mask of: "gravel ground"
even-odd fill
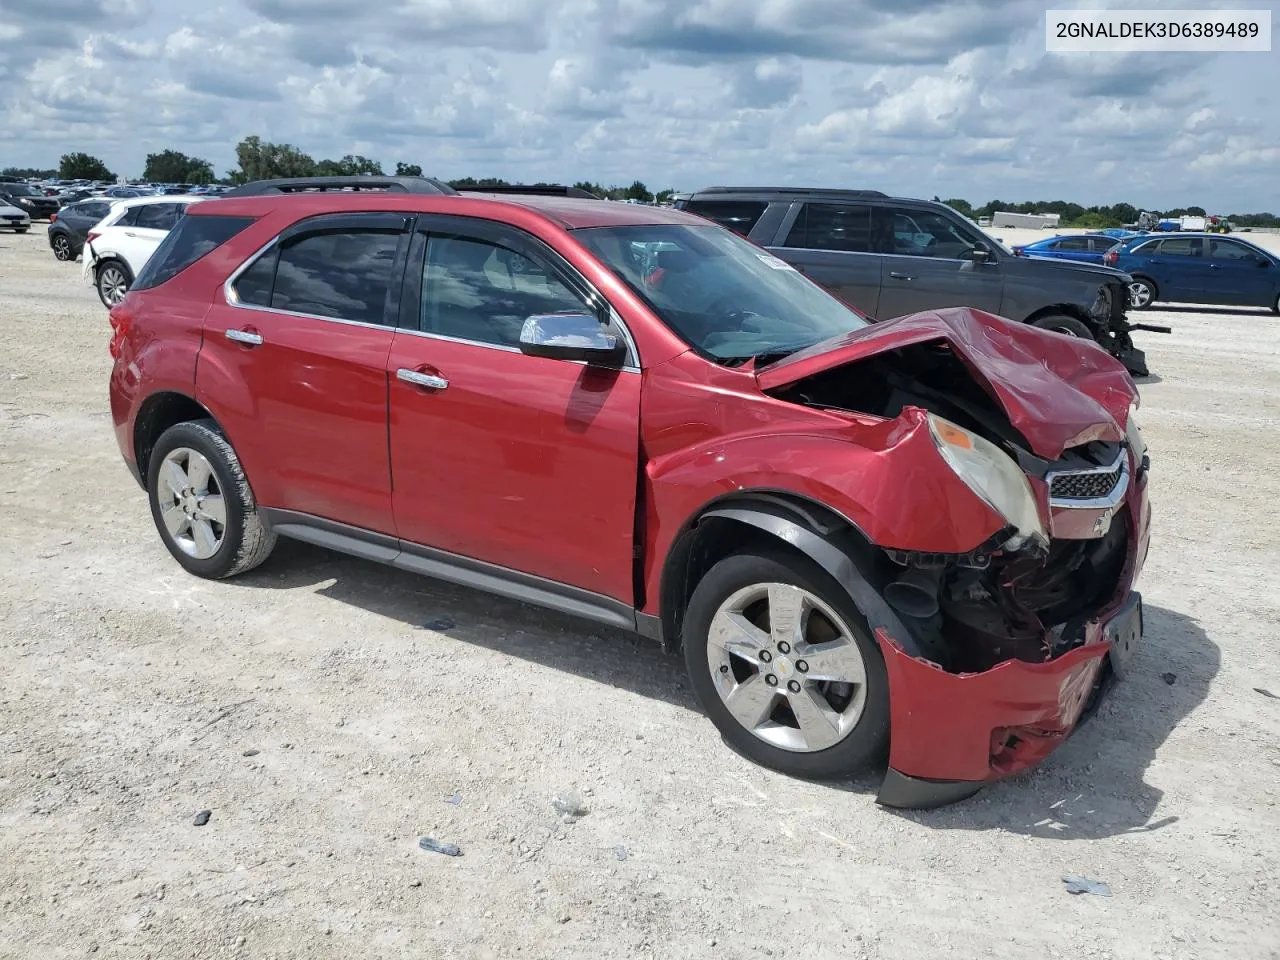
[[[939,812],[892,813],[874,805],[874,780],[831,787],[796,782],[750,766],[722,745],[698,710],[676,660],[618,633],[286,541],[264,568],[236,582],[208,583],[184,575],[159,544],[143,496],[122,466],[107,416],[107,316],[73,264],[55,262],[40,227],[25,237],[0,235],[0,890],[0,958],[705,957],[1259,958],[1280,956],[1280,698],[1280,660],[1280,542],[1272,510],[1280,495],[1280,321],[1266,312],[1154,310],[1175,333],[1139,336],[1158,375],[1142,386],[1157,528],[1143,583],[1149,626],[1133,679],[1118,688],[1097,717],[1041,768]],[[570,823],[556,816],[552,797],[577,787],[588,810]],[[1064,873],[1110,883],[1111,898],[1066,893]],[[461,846],[459,859],[419,850],[422,835]]]

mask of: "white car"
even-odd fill
[[[110,309],[122,300],[141,269],[190,204],[206,201],[207,197],[183,195],[141,197],[113,202],[108,215],[88,232],[84,251],[82,276],[87,283],[95,286],[104,305]]]
[[[16,233],[25,233],[30,229],[31,223],[29,215],[24,211],[10,204],[0,197],[0,229],[11,229]]]

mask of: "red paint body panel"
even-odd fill
[[[208,312],[206,341],[199,360],[196,398],[214,414],[237,451],[260,505],[306,513],[383,533],[394,534],[387,435],[387,396],[386,365],[394,331],[219,304]],[[248,346],[226,339],[227,329],[258,332],[265,340],[261,346]]]
[[[946,341],[997,402],[1040,457],[1056,460],[1066,448],[1097,440],[1121,441],[1130,406],[1137,397],[1137,390],[1125,367],[1094,342],[1058,334],[968,308],[951,308],[909,315],[853,331],[843,337],[820,344],[759,370],[757,377],[762,390],[771,390],[838,366],[904,346],[938,340]]]
[[[570,584],[629,603],[634,602],[633,556],[641,378],[638,372],[610,371],[440,338],[398,333],[387,365],[390,376],[390,441],[396,529],[404,539]],[[439,376],[449,381],[446,390],[424,388],[394,379],[399,367]]]

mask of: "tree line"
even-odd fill
[[[170,149],[147,155],[141,179],[148,182],[202,185],[217,183],[236,185],[256,180],[284,177],[384,175],[381,162],[361,155],[348,154],[339,159],[316,159],[292,144],[267,142],[255,135],[242,139],[236,146],[237,167],[218,179],[211,162]],[[1140,209],[1128,203],[1086,206],[1067,201],[1007,202],[995,199],[978,207],[959,197],[944,201],[963,215],[974,219],[991,216],[998,211],[1021,213],[1057,213],[1063,227],[1098,229],[1137,222]],[[57,169],[7,167],[1,172],[6,176],[116,181],[116,177],[101,159],[82,152],[63,154]],[[579,181],[571,185],[603,198],[648,203],[668,201],[675,191],[669,188],[653,192],[641,181],[637,180],[626,186]],[[1280,217],[1264,212],[1230,214],[1227,218],[1238,227],[1280,227]],[[447,182],[455,188],[513,185],[504,179],[465,177]],[[1152,212],[1165,217],[1204,216],[1207,211],[1197,206]],[[423,176],[420,164],[396,161],[394,176]]]

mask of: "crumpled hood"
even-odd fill
[[[945,341],[1002,409],[1036,454],[1045,459],[1057,460],[1065,449],[1097,440],[1122,441],[1129,410],[1138,395],[1136,384],[1122,365],[1094,342],[1067,337],[970,308],[958,307],[918,313],[867,326],[813,346],[755,371],[761,390],[773,390],[836,367],[907,346],[934,341]]]

